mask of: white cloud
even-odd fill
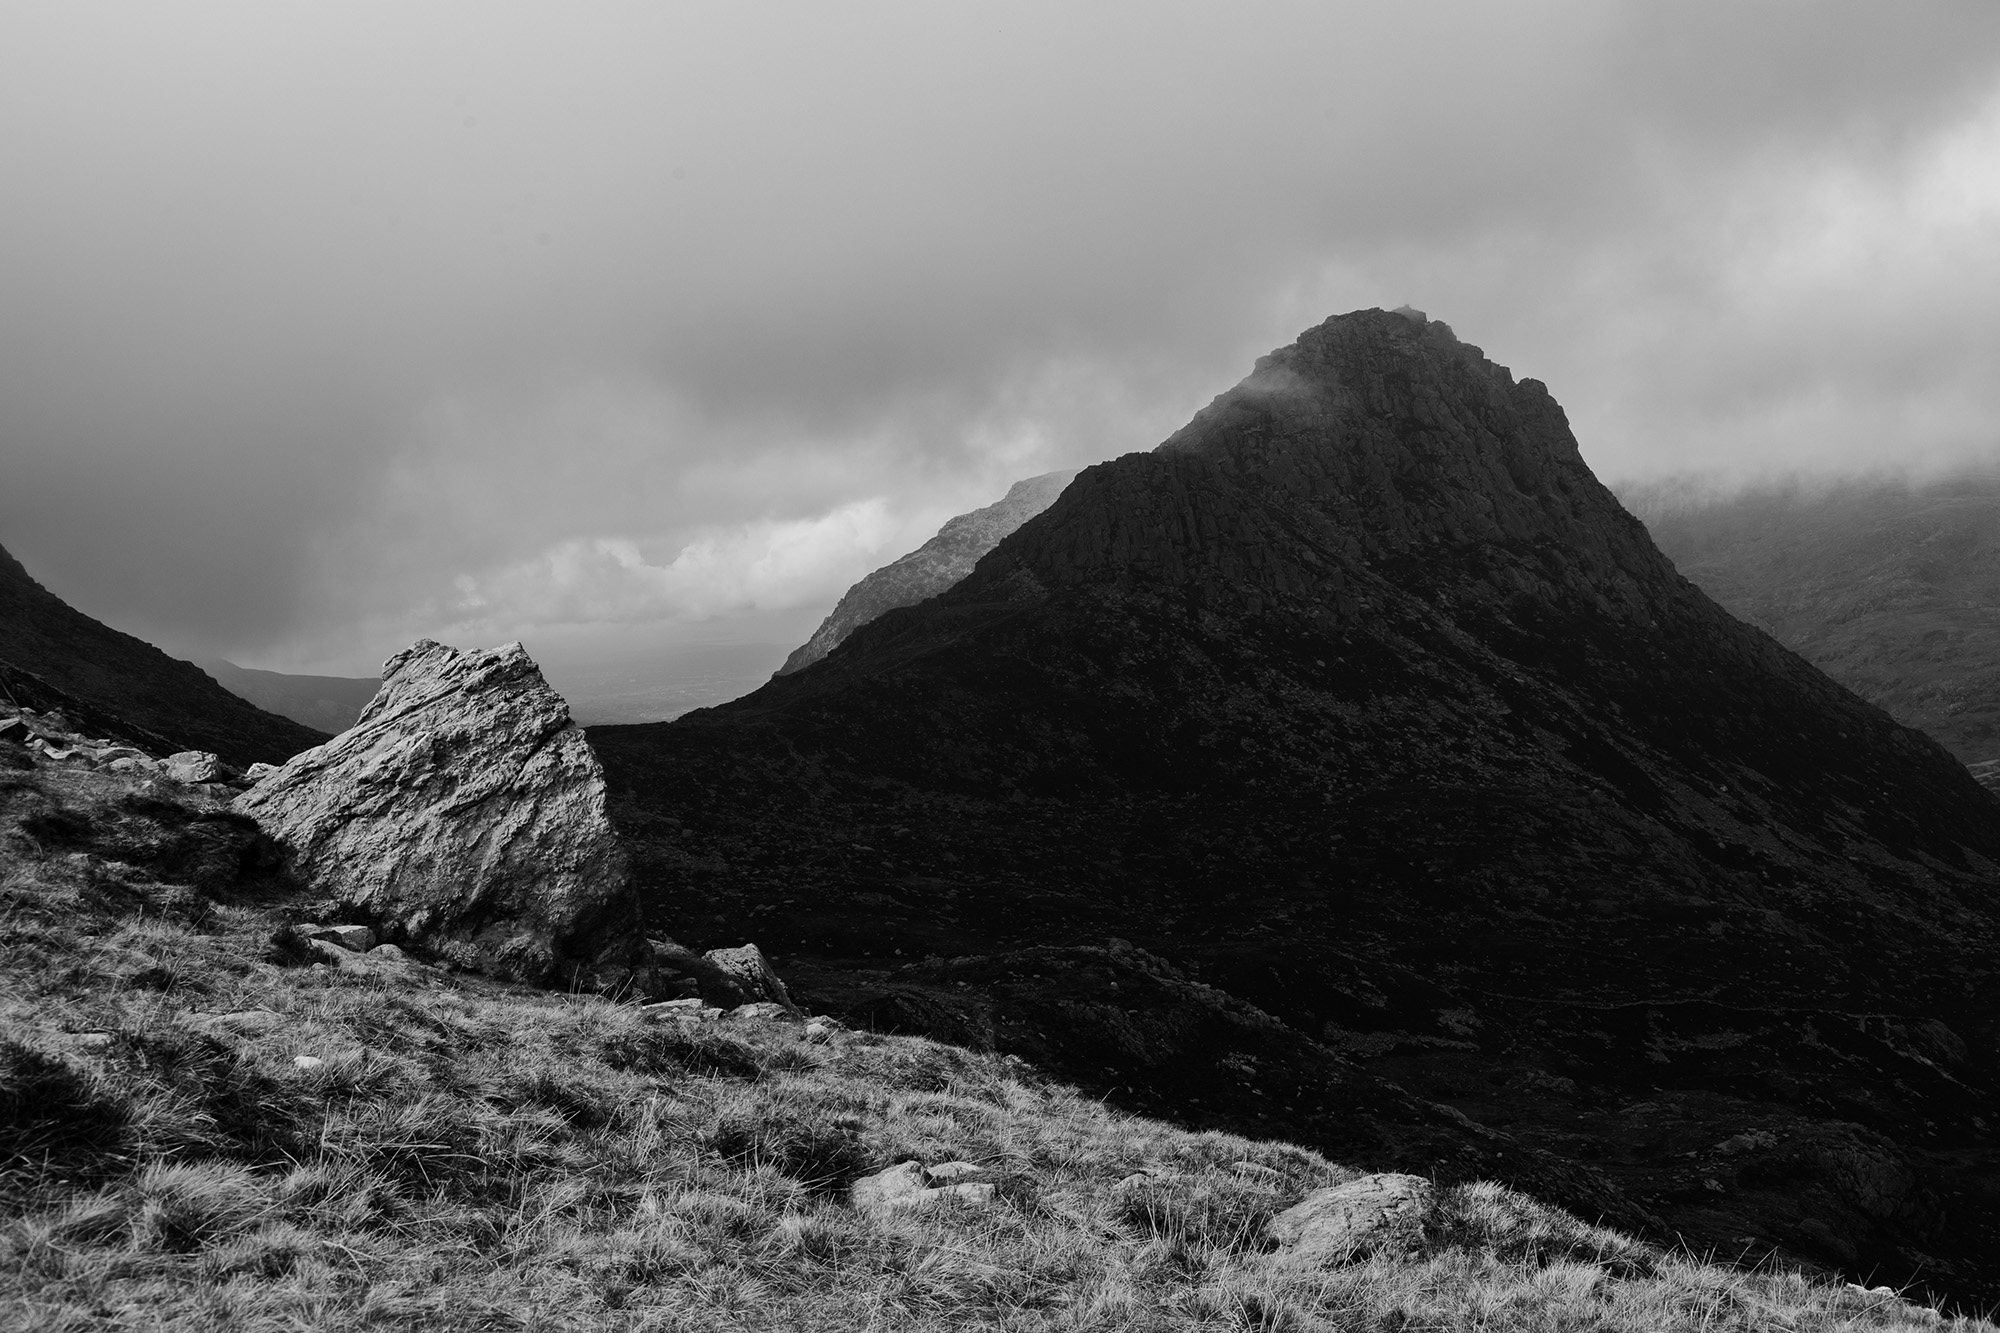
[[[909,526],[894,520],[884,499],[872,498],[803,520],[763,520],[704,532],[665,559],[651,558],[641,542],[617,536],[556,542],[535,557],[455,579],[456,599],[441,612],[450,618],[444,633],[479,638],[547,625],[689,620],[783,610],[832,599],[886,556]]]

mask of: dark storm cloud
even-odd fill
[[[174,6],[101,20],[77,6],[0,17],[0,413],[0,539],[86,610],[175,644],[355,671],[419,630],[489,638],[542,626],[774,614],[814,603],[1018,476],[1151,445],[1267,349],[1338,309],[1413,301],[1562,397],[1596,466],[1609,474],[1867,461],[1990,448],[2000,180],[2000,11],[1989,5],[1584,4],[1199,6]]]

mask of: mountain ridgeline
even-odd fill
[[[1046,509],[1075,475],[1074,471],[1057,471],[1016,482],[999,502],[950,519],[936,535],[916,550],[867,575],[848,590],[808,641],[790,654],[775,675],[791,674],[821,659],[856,629],[892,609],[916,604],[950,588],[970,572],[977,560],[1023,523]]]
[[[817,661],[737,701],[662,724],[592,729],[651,917],[688,943],[754,932],[811,1002],[863,1021],[1014,1050],[1137,1108],[1293,1138],[1370,1167],[1502,1178],[1589,1214],[1736,1254],[1770,1250],[1971,1300],[2000,1300],[2000,1148],[1985,1117],[2000,1093],[2000,1008],[1992,990],[2000,804],[1934,741],[1853,695],[1689,584],[1585,466],[1557,401],[1417,314],[1364,311],[1331,319],[1276,352],[1157,449],[1090,467],[940,596],[880,615]]]

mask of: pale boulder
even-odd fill
[[[183,751],[168,755],[164,762],[166,776],[179,783],[188,784],[219,782],[226,779],[228,771],[218,756],[207,751]]]
[[[371,922],[389,939],[420,946],[452,963],[496,976],[538,984],[644,990],[650,961],[624,857],[607,817],[603,772],[566,706],[519,644],[467,652],[424,639],[385,662],[381,689],[350,730],[293,758],[234,802],[285,848],[295,873],[353,918]]]
[[[1349,1262],[1379,1251],[1407,1249],[1421,1241],[1423,1220],[1434,1192],[1430,1180],[1402,1173],[1377,1173],[1311,1192],[1303,1201],[1272,1218],[1268,1230],[1280,1246],[1275,1259],[1285,1265],[1316,1267]]]

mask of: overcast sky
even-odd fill
[[[176,650],[280,669],[363,674],[416,634],[583,652],[806,633],[848,583],[1023,476],[1152,446],[1271,349],[1333,312],[1410,302],[1555,392],[1601,477],[1953,464],[2000,452],[2000,4],[1967,3],[1079,3],[363,3],[107,5],[0,0],[0,541],[73,605]]]

